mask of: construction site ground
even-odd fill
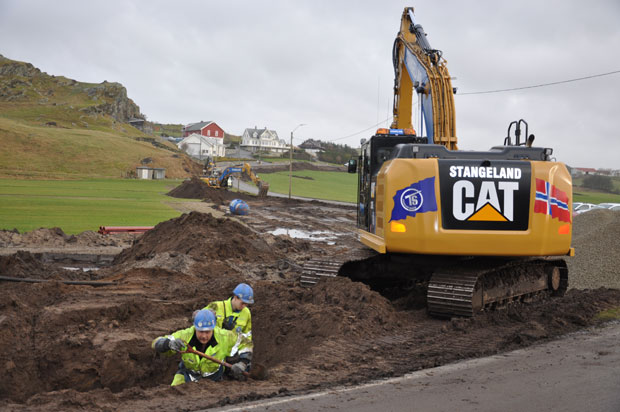
[[[620,308],[619,245],[620,213],[601,210],[575,216],[573,242],[578,254],[569,260],[569,290],[564,297],[534,299],[468,318],[438,319],[427,316],[423,297],[417,292],[391,300],[363,284],[340,277],[322,279],[313,287],[299,286],[300,268],[310,259],[339,261],[348,256],[362,253],[355,234],[355,207],[321,202],[257,197],[208,188],[196,179],[187,181],[169,193],[172,202],[185,214],[160,224],[144,234],[101,235],[91,231],[68,237],[60,228],[35,230],[24,234],[0,230],[0,276],[24,279],[43,279],[47,282],[1,282],[0,307],[0,410],[187,411],[355,384],[526,347],[603,323],[597,313]],[[235,285],[243,281],[253,285],[256,302],[251,308],[256,361],[268,369],[266,380],[212,382],[207,380],[170,388],[180,358],[156,355],[149,345],[154,338],[190,326],[192,312],[212,301],[228,298]],[[248,216],[231,216],[227,211],[230,200],[240,197],[251,206]],[[62,283],[68,281],[114,282],[100,287]],[[191,198],[193,202],[174,203],[174,198]]]

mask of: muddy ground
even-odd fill
[[[0,410],[56,411],[75,410],[114,411],[192,410],[343,385],[349,385],[523,347],[599,323],[596,316],[600,311],[620,307],[617,272],[620,213],[604,211],[591,212],[575,218],[575,241],[580,244],[575,258],[569,263],[575,270],[573,286],[563,298],[537,299],[479,315],[472,319],[436,319],[428,317],[416,295],[391,301],[363,284],[344,278],[323,279],[311,289],[299,286],[299,268],[309,259],[339,260],[360,250],[354,234],[355,208],[325,203],[268,199],[211,190],[192,180],[171,191],[171,196],[193,198],[196,211],[162,223],[143,235],[101,235],[92,231],[69,237],[59,229],[41,229],[25,234],[0,230],[0,276],[45,279],[44,283],[0,282],[0,366],[3,372],[0,382]],[[252,307],[256,361],[268,367],[268,380],[214,383],[206,380],[173,388],[169,387],[179,359],[157,355],[149,348],[152,338],[189,326],[192,311],[213,300],[227,298],[236,284],[242,281],[252,284],[257,302]],[[248,216],[226,217],[229,200],[242,197],[252,208]],[[98,262],[99,270],[81,271],[93,263],[71,260],[72,255],[111,257]],[[64,279],[114,283],[101,287],[68,285]],[[606,239],[617,239],[612,244],[600,245]]]

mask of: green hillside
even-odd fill
[[[104,81],[98,84],[80,82],[60,76],[50,76],[28,63],[14,61],[0,56],[0,177],[25,178],[53,178],[124,177],[134,173],[136,167],[146,163],[150,167],[166,168],[166,177],[183,178],[199,172],[201,168],[169,142],[139,130],[128,123],[130,119],[145,119],[137,105],[127,97],[126,89],[120,84]]]

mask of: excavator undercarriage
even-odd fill
[[[342,276],[368,284],[373,289],[393,299],[400,298],[413,291],[424,296],[424,305],[430,315],[441,317],[463,316],[470,317],[482,311],[503,307],[511,303],[519,302],[542,296],[561,296],[566,292],[568,285],[568,272],[565,260],[556,258],[512,258],[438,256],[401,254],[379,254],[366,250],[367,258],[345,261],[332,258],[326,260],[314,259],[304,264],[300,280],[302,285],[311,286],[323,278]]]

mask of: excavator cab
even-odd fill
[[[377,130],[376,134],[366,141],[362,141],[361,154],[359,158],[359,168],[356,161],[354,170],[349,162],[348,172],[353,173],[358,172],[358,214],[357,219],[359,228],[372,232],[375,223],[373,219],[373,212],[375,208],[373,191],[375,187],[377,174],[385,161],[389,160],[395,146],[399,144],[408,143],[413,143],[422,144],[427,142],[427,138],[423,137],[418,137],[413,129],[388,129],[382,128]]]

